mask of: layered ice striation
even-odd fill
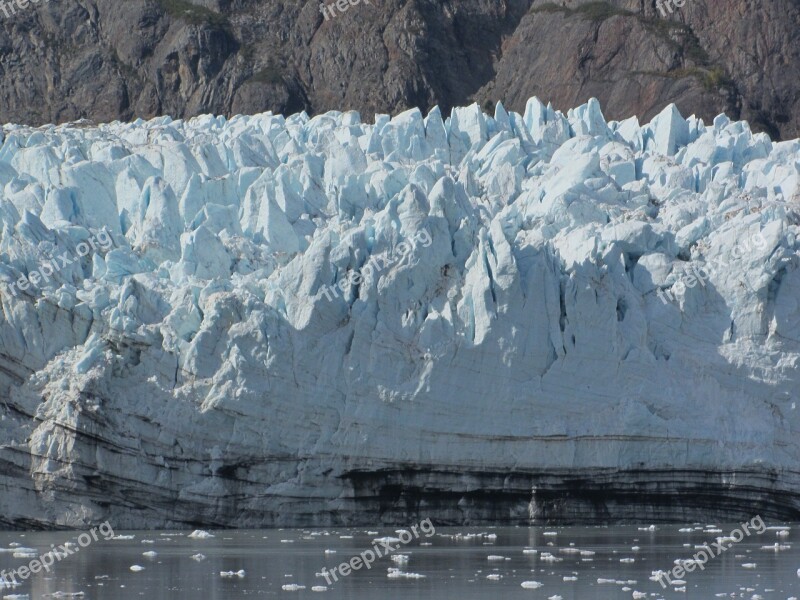
[[[800,388],[799,141],[777,142],[721,115],[708,125],[669,106],[650,123],[606,121],[596,100],[564,115],[533,98],[522,116],[498,105],[493,118],[474,106],[454,109],[450,117],[413,110],[365,124],[357,113],[236,116],[38,128],[5,125],[0,143],[0,412],[0,526],[81,526],[109,520],[115,528],[410,523],[428,517],[439,523],[695,519],[752,516],[797,518],[800,507],[800,417],[796,405]]]

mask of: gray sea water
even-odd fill
[[[95,541],[84,547],[77,546],[79,532],[22,533],[0,531],[0,568],[9,571],[30,564],[33,550],[43,553],[70,540],[78,551],[57,561],[49,572],[38,572],[17,586],[0,588],[0,596],[10,599],[76,597],[99,600],[176,600],[256,598],[263,597],[353,599],[480,599],[531,598],[606,600],[617,598],[679,598],[709,600],[715,598],[786,599],[800,596],[800,528],[791,524],[751,535],[711,560],[666,589],[650,578],[655,570],[672,570],[675,561],[692,557],[695,547],[729,534],[738,524],[712,524],[677,525],[604,527],[437,528],[430,538],[423,534],[394,553],[408,556],[407,560],[383,557],[329,585],[321,575],[323,568],[331,569],[372,547],[376,538],[399,536],[394,528],[361,528],[210,531],[213,537],[198,539],[188,537],[189,532],[115,532],[121,538]],[[238,573],[227,578],[220,573],[231,571]]]

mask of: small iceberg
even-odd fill
[[[193,539],[203,539],[214,538],[215,536],[207,531],[201,530],[195,530],[190,534],[186,537]]]
[[[240,570],[238,571],[220,571],[220,577],[225,578],[245,578],[245,570]]]

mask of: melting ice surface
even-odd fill
[[[704,571],[696,570],[665,590],[651,579],[653,571],[673,569],[675,561],[689,559],[696,545],[711,543],[739,525],[717,523],[643,527],[489,528],[438,528],[432,538],[420,537],[389,556],[378,559],[369,570],[363,568],[328,585],[319,574],[369,549],[377,537],[395,537],[395,529],[309,529],[213,531],[213,537],[189,538],[186,532],[129,532],[115,540],[99,541],[60,561],[50,573],[40,573],[18,587],[0,589],[0,596],[24,599],[81,597],[93,600],[192,600],[273,597],[359,599],[474,599],[523,598],[577,600],[605,600],[633,598],[710,600],[714,598],[785,599],[800,596],[800,545],[793,525],[749,537],[707,563]],[[76,538],[76,534],[58,533],[0,533],[0,549],[19,543],[42,551]],[[0,550],[0,568],[8,570],[28,563]],[[392,576],[400,569],[411,576]]]

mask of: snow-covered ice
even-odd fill
[[[606,121],[596,100],[563,114],[533,98],[522,115],[498,107],[493,117],[473,106],[454,109],[450,117],[414,110],[366,124],[357,113],[236,116],[34,128],[7,124],[0,137],[0,373],[2,460],[16,466],[0,475],[0,508],[9,522],[44,522],[75,527],[109,518],[122,529],[203,522],[241,526],[288,524],[314,516],[328,526],[336,511],[376,523],[353,499],[377,495],[393,472],[420,474],[415,488],[503,488],[506,472],[524,475],[522,490],[542,485],[533,474],[552,471],[564,474],[688,472],[702,485],[715,485],[721,473],[743,473],[724,493],[781,498],[775,509],[800,507],[796,437],[800,315],[798,261],[800,142],[775,142],[722,115],[709,124],[668,107],[650,123]],[[463,513],[454,505],[431,504],[451,521]],[[147,507],[129,511],[131,491],[148,498]],[[530,515],[542,509],[531,491]],[[89,245],[107,234],[111,246]]]

